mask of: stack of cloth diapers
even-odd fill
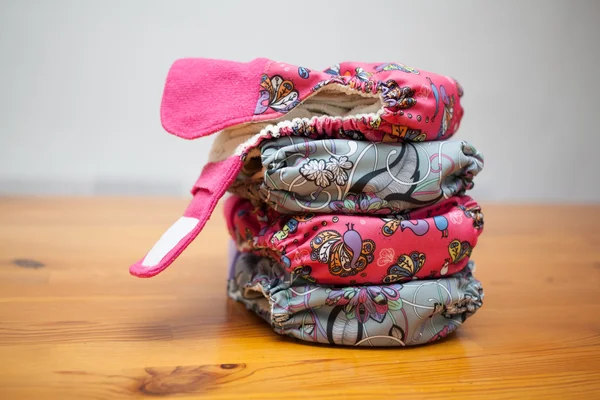
[[[165,269],[200,232],[222,195],[229,192],[224,204],[225,217],[232,241],[228,294],[265,319],[277,333],[312,342],[359,346],[408,346],[437,341],[454,331],[483,304],[482,284],[473,277],[474,263],[469,259],[483,228],[483,215],[477,203],[466,194],[483,165],[483,157],[470,143],[448,139],[457,131],[463,112],[460,102],[463,90],[455,80],[397,63],[341,63],[322,72],[260,58],[247,63],[205,59],[183,59],[173,64],[166,82],[161,111],[163,127],[178,136],[191,140],[218,132],[208,162],[192,191],[193,199],[182,217],[166,232],[147,255],[129,269],[134,276],[150,277]],[[210,236],[203,239],[210,246]]]

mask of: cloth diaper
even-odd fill
[[[379,142],[385,134],[409,140],[439,140],[449,138],[458,128],[463,111],[459,101],[464,91],[454,79],[409,67],[399,63],[369,63],[343,62],[323,72],[266,59],[260,58],[247,63],[206,59],[182,59],[174,63],[168,74],[161,106],[161,117],[164,128],[175,135],[188,139],[193,139],[245,124],[272,121],[277,123],[299,117],[307,121],[313,117],[320,120],[316,125],[309,124],[317,131],[357,130],[371,135],[367,140]],[[253,130],[257,133],[262,129],[259,125]],[[319,129],[327,126],[335,129]],[[310,134],[311,128],[304,134]]]
[[[246,253],[236,253],[231,266],[228,291],[230,297],[241,302],[268,322],[277,333],[290,336],[304,341],[351,346],[403,346],[423,344],[441,339],[455,330],[481,307],[484,295],[481,284],[471,275],[475,265],[471,261],[459,272],[449,277],[379,285],[330,287],[315,284],[309,276],[289,274],[284,266],[268,258]]]
[[[323,285],[353,285],[386,284],[417,279],[435,278],[453,274],[464,269],[483,229],[483,216],[480,208],[468,195],[451,198],[437,204],[394,215],[340,215],[309,213],[291,215],[281,214],[266,207],[254,207],[250,201],[236,197],[229,197],[225,204],[225,214],[229,231],[239,250],[262,255],[280,263],[288,274],[307,277],[313,283]]]
[[[218,201],[237,178],[249,156],[260,155],[259,147],[264,141],[286,136],[299,136],[315,139],[323,138],[365,140],[372,142],[395,142],[445,140],[451,137],[458,128],[463,112],[459,101],[464,91],[454,79],[414,68],[398,63],[367,63],[345,62],[321,72],[302,67],[260,58],[247,63],[207,59],[182,59],[173,64],[166,80],[161,107],[161,121],[166,131],[186,139],[194,139],[220,132],[215,139],[209,162],[192,189],[193,198],[181,218],[166,231],[145,257],[129,267],[131,274],[140,277],[152,277],[168,267],[200,232],[211,215]]]
[[[452,141],[436,141],[420,143],[377,143],[347,139],[328,139],[316,140],[299,137],[283,137],[263,142],[260,148],[260,156],[248,157],[238,179],[230,186],[229,191],[258,203],[265,202],[278,211],[284,213],[316,212],[321,213],[392,214],[419,207],[427,206],[456,195],[461,195],[473,186],[473,179],[483,167],[483,157],[475,148],[466,142]]]

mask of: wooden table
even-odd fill
[[[515,398],[600,399],[600,206],[483,205],[487,225],[472,258],[478,263],[477,276],[483,283],[486,295],[483,308],[452,337],[434,345],[401,349],[355,349],[306,344],[276,335],[266,323],[226,297],[226,232],[219,210],[196,241],[169,270],[152,279],[137,279],[128,274],[128,265],[142,257],[159,236],[179,215],[187,201],[172,199],[39,199],[1,198],[0,203],[0,399],[96,399],[137,398],[174,395],[178,398],[237,399],[289,398],[372,399],[448,399]]]

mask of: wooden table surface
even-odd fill
[[[456,334],[437,344],[413,348],[359,349],[307,344],[276,335],[266,323],[226,297],[226,232],[219,208],[205,230],[171,268],[153,279],[138,279],[128,275],[128,265],[142,257],[160,235],[179,216],[188,200],[174,199],[0,198],[0,399],[108,399],[171,396],[181,398],[234,399],[292,398],[329,399],[446,399],[515,398],[600,399],[600,206],[483,205],[486,227],[472,256],[485,290],[484,305]]]

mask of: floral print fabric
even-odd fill
[[[230,297],[243,303],[267,321],[277,333],[312,342],[354,346],[405,346],[422,344],[439,340],[454,331],[482,306],[483,292],[480,282],[472,276],[473,263],[469,262],[462,270],[451,277],[380,285],[332,287],[317,285],[301,276],[287,273],[284,267],[268,258],[247,254],[237,254],[231,267],[228,292]]]
[[[470,143],[454,141],[439,141],[419,143],[376,143],[345,139],[333,139],[315,140],[297,137],[284,137],[264,142],[261,148],[261,164],[252,158],[247,159],[245,172],[229,190],[241,196],[266,203],[281,213],[298,213],[305,212],[345,214],[390,214],[433,204],[447,198],[462,194],[473,186],[473,179],[483,167],[483,157]]]
[[[469,196],[457,196],[428,207],[424,207],[400,214],[372,216],[305,213],[292,215],[281,214],[266,206],[257,207],[247,200],[236,197],[229,198],[226,203],[226,213],[230,233],[240,251],[265,255],[282,264],[288,273],[302,275],[313,283],[327,285],[351,285],[388,284],[418,279],[434,278],[450,275],[461,270],[466,266],[472,251],[483,228],[483,215],[478,205]]]
[[[359,131],[384,132],[395,138],[418,141],[447,139],[458,129],[463,112],[459,99],[463,96],[463,88],[452,78],[413,68],[400,63],[372,63],[344,62],[331,67],[322,72],[286,64],[272,62],[267,64],[260,80],[258,99],[254,113],[254,122],[266,114],[286,114],[320,91],[339,89],[349,93],[355,92],[367,97],[373,96],[379,97],[382,107],[379,113],[368,114],[361,118],[352,119],[355,124],[352,129]]]

